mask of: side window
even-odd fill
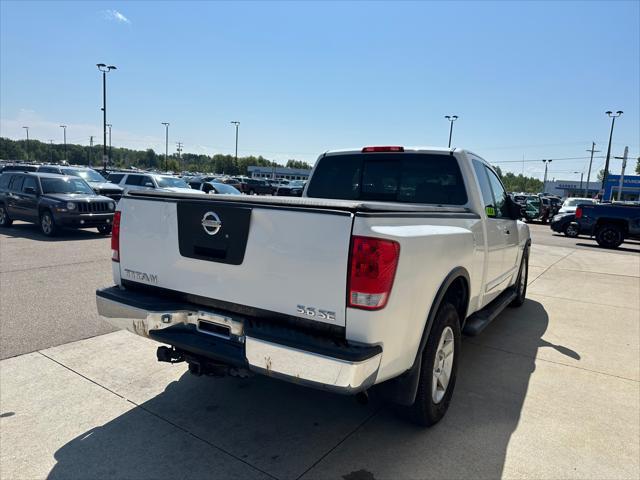
[[[147,176],[144,176],[140,177],[140,185],[154,188],[155,186],[153,181],[151,177]]]
[[[12,176],[8,174],[2,174],[4,175],[0,175],[0,188],[4,189],[8,188]]]
[[[495,200],[495,209],[496,217],[503,218],[509,218],[508,212],[506,212],[506,203],[507,195],[501,182],[495,173],[491,170],[485,167],[488,175],[490,184],[492,189]]]
[[[108,175],[108,181],[116,184],[120,182],[124,176],[124,174],[117,174],[113,173]]]
[[[485,211],[489,217],[496,217],[495,205],[493,195],[487,174],[487,170],[483,163],[476,160],[473,160],[474,169],[479,182],[484,205]]]
[[[125,182],[126,185],[132,185],[137,186],[141,185],[141,181],[143,177],[139,175],[128,175]]]
[[[38,191],[36,179],[33,177],[28,176],[30,177],[25,177],[22,188],[22,193],[26,193],[27,188],[32,187],[36,193]]]
[[[10,184],[10,190],[16,192],[20,192],[22,189],[22,185],[24,177],[25,176],[19,175],[14,175],[12,180]]]

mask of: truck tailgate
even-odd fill
[[[121,212],[120,253],[120,275],[122,279],[222,301],[341,326],[345,326],[346,281],[353,212],[328,208],[306,208],[302,206],[270,204],[263,202],[233,202],[213,197],[203,199],[125,196],[118,206]]]

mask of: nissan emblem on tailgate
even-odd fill
[[[219,216],[215,213],[211,211],[205,213],[202,219],[201,224],[205,232],[209,235],[214,235],[218,233],[222,226],[222,221],[221,223]]]

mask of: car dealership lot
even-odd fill
[[[155,343],[124,332],[113,332],[95,313],[94,289],[111,283],[109,240],[89,230],[67,232],[54,241],[42,237],[35,226],[17,223],[0,234],[0,353],[5,360],[0,361],[0,475],[1,479],[52,478],[288,478],[406,479],[427,478],[637,478],[640,474],[640,330],[640,244],[626,242],[619,251],[604,251],[586,237],[574,239],[551,235],[548,226],[533,225],[528,301],[521,309],[506,311],[478,337],[464,339],[457,386],[448,416],[430,431],[410,426],[374,397],[367,406],[359,406],[354,400],[259,377],[249,379],[192,377],[182,363],[172,366],[155,362]]]

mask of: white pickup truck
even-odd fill
[[[131,191],[121,199],[114,219],[112,244],[114,286],[96,291],[98,312],[114,325],[167,345],[158,348],[158,360],[170,362],[186,361],[192,374],[245,375],[253,372],[366,399],[366,391],[374,386],[383,396],[405,406],[415,422],[428,427],[442,418],[448,408],[455,383],[461,333],[476,335],[508,305],[521,306],[526,292],[530,238],[528,226],[520,221],[521,207],[511,200],[492,167],[479,156],[461,149],[384,147],[367,147],[356,150],[326,152],[319,157],[302,198],[214,196],[153,191]]]

